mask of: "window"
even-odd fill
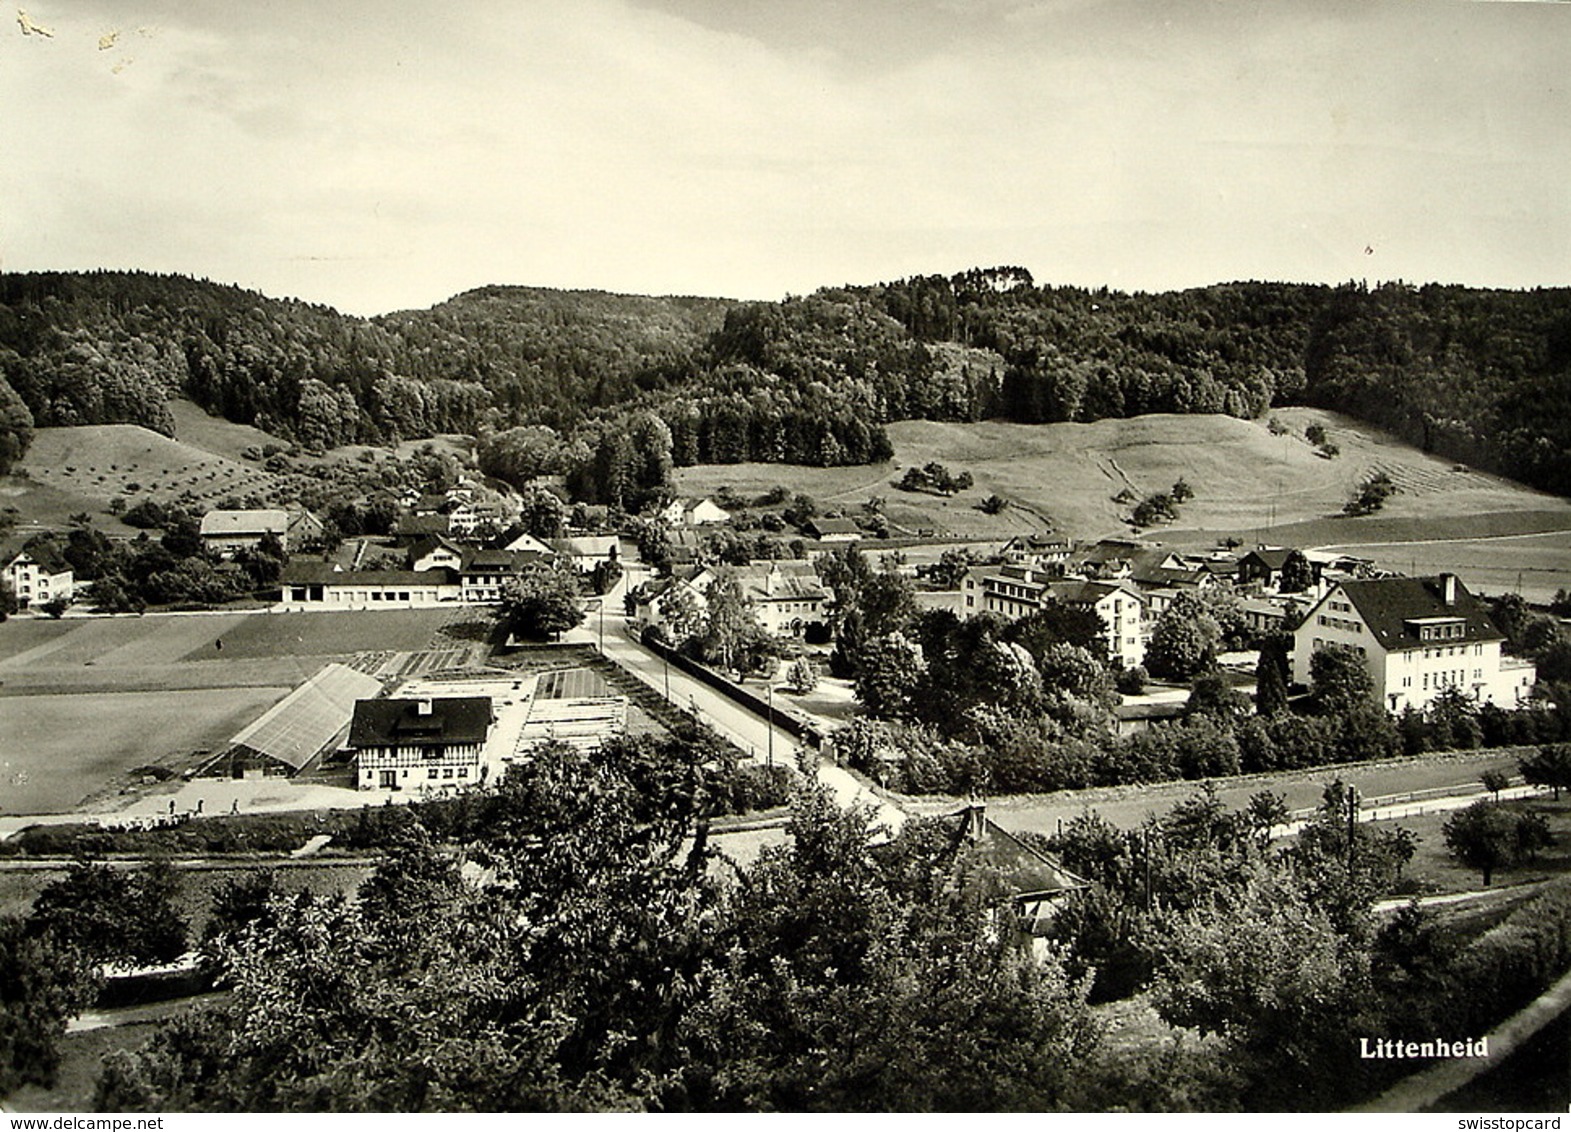
[[[450,767],[443,769],[443,779],[449,779],[454,777],[454,769]]]
[[[428,778],[434,779],[438,777],[438,768],[432,767],[428,769]]]

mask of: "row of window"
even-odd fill
[[[1468,645],[1441,647],[1423,650],[1423,659],[1437,658],[1467,654]],[[1482,656],[1485,647],[1481,644],[1473,645],[1474,655]],[[1413,651],[1405,654],[1410,658],[1414,655]]]
[[[1362,625],[1359,621],[1333,617],[1322,614],[1317,617],[1318,624],[1325,627],[1356,634],[1362,631]]]

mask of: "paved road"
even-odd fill
[[[798,739],[729,698],[665,662],[626,634],[619,596],[612,605],[609,594],[604,639],[604,655],[682,708],[696,709],[698,717],[755,759],[794,762]],[[831,789],[840,805],[873,807],[875,822],[896,833],[907,819],[904,811],[844,768],[821,761],[818,771],[819,781]],[[563,635],[564,641],[597,645],[600,640],[596,614],[592,613],[586,625]],[[613,627],[611,617],[613,609],[617,615]]]

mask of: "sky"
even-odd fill
[[[1026,266],[1039,282],[1153,291],[1231,280],[1450,282],[1512,288],[1571,283],[1571,3],[1171,0],[27,0],[0,29],[0,270],[137,269],[191,274],[366,315],[429,304],[492,283],[773,300],[823,287],[1006,264]]]

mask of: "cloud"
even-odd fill
[[[495,2],[211,5],[135,0],[32,11],[56,37],[0,36],[0,99],[17,108],[0,163],[0,254],[7,269],[119,266],[192,272],[366,312],[427,303],[490,281],[767,297],[827,284],[996,262],[1026,263],[1041,279],[1158,288],[1240,276],[1331,279],[1371,273],[1513,285],[1571,281],[1571,231],[1562,13],[1512,6],[1370,4],[1331,10],[1298,6],[982,0],[750,3],[733,0],[587,0],[532,6]]]

